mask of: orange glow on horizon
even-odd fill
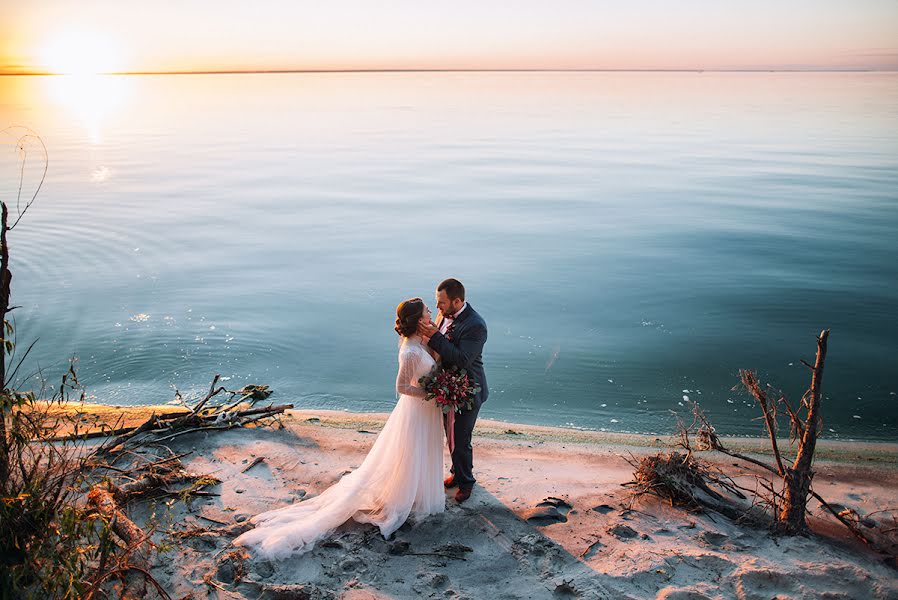
[[[654,0],[635,0],[631,3],[585,3],[580,0],[560,0],[554,3],[525,0],[509,5],[462,0],[449,6],[398,0],[389,12],[373,3],[318,3],[307,0],[267,0],[257,4],[151,3],[137,11],[131,5],[103,0],[84,0],[78,3],[0,3],[0,74],[31,73],[78,74],[149,72],[388,70],[577,70],[756,70],[898,69],[898,3],[864,0],[851,3],[787,3],[759,0],[738,11],[711,0],[691,0],[685,3],[661,3]]]

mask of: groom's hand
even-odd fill
[[[438,327],[432,321],[427,323],[419,323],[417,329],[417,333],[423,337],[428,341],[431,336],[435,333],[439,331]]]

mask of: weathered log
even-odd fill
[[[102,437],[109,437],[133,431],[137,427],[124,427],[110,430],[102,430],[85,433],[75,433],[62,436],[58,436],[50,438],[45,441],[54,443],[59,442],[65,442],[83,440],[94,439]]]
[[[110,491],[117,502],[125,502],[135,497],[150,494],[161,489],[167,493],[167,485],[178,483],[195,483],[201,480],[206,480],[198,486],[200,487],[220,482],[221,481],[207,475],[193,474],[182,471],[180,472],[162,474],[156,473],[147,474],[134,481],[118,486],[110,485]]]
[[[234,413],[239,417],[243,417],[268,413],[276,414],[284,412],[285,410],[294,408],[292,404],[283,404],[279,405],[272,405],[265,407],[254,408],[248,409]]]
[[[146,577],[144,573],[148,573],[151,542],[148,536],[123,513],[118,507],[112,493],[100,486],[94,486],[88,494],[88,502],[95,506],[98,512],[108,521],[113,532],[124,541],[130,553],[129,564],[136,568],[127,570],[124,580],[124,588],[121,598],[129,600],[141,600],[147,596]]]

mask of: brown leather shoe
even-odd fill
[[[460,488],[455,494],[455,498],[456,502],[461,503],[465,501],[470,497],[472,493],[472,488],[464,489]]]
[[[448,489],[457,486],[457,484],[455,480],[454,474],[444,479],[444,487]]]

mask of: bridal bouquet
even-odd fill
[[[425,400],[433,400],[441,409],[444,414],[472,409],[474,396],[480,391],[480,387],[470,378],[465,370],[452,366],[446,369],[436,366],[432,371],[419,379],[419,384],[426,392]]]

